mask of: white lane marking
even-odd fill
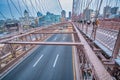
[[[59,55],[58,53],[54,62],[53,67],[54,68],[58,59]]]
[[[57,37],[55,37],[54,40],[57,40]]]
[[[41,55],[38,60],[37,60],[33,66],[34,68],[36,66],[43,56],[44,55]]]
[[[65,40],[65,37],[63,37],[63,40]]]

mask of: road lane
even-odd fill
[[[52,56],[52,57],[49,61],[41,72],[39,71],[38,70],[39,75],[40,73],[41,75],[37,77],[41,80],[73,80],[73,76],[72,65],[72,52],[71,54],[72,50],[70,46],[57,46],[57,48],[53,49],[56,51],[51,54]],[[58,59],[55,67],[53,69],[53,64],[57,54],[59,54],[59,58]],[[66,38],[66,40],[60,42],[70,41],[70,35],[69,37],[68,35],[69,38]],[[63,34],[62,37],[64,37]],[[68,72],[65,72],[66,71]]]
[[[1,80],[73,80],[73,76],[72,63],[72,47],[68,46],[45,46],[43,45],[41,46],[35,51],[34,51],[32,55],[31,55],[26,59],[19,65],[7,75]],[[61,34],[56,34],[58,35],[53,35],[52,37],[47,40],[47,41],[51,41],[66,42],[64,41],[70,42],[71,40],[71,35]],[[53,64],[54,65],[54,69],[53,66]],[[56,58],[57,56],[57,60]],[[34,68],[33,66],[34,64]],[[54,64],[55,63],[55,66]]]
[[[43,56],[43,53],[38,60],[37,60],[33,66],[34,68],[36,66]]]
[[[54,62],[53,67],[54,68],[58,59],[59,55],[58,53]]]

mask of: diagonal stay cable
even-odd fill
[[[29,0],[32,6],[36,13],[37,13],[37,11],[34,6],[31,0]]]
[[[10,0],[13,5],[16,9],[19,15],[22,17],[22,14],[21,14],[16,6],[12,0]]]
[[[21,13],[22,16],[22,11],[19,0],[17,0],[18,2],[19,9]]]
[[[27,10],[30,14],[32,17],[32,15],[27,5],[27,4],[26,0],[25,1],[23,0],[22,1],[25,6]]]
[[[7,19],[4,14],[0,11],[0,13],[5,20]]]
[[[12,18],[13,20],[14,18],[11,7],[10,6],[9,0],[7,0],[8,7],[10,12],[10,14]]]

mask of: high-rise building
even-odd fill
[[[91,20],[91,16],[93,12],[93,10],[91,9],[85,9],[83,13],[84,19],[87,20]]]
[[[25,10],[24,13],[24,17],[29,17],[29,14],[27,10]]]
[[[56,15],[52,13],[48,12],[47,11],[46,15],[44,15],[40,18],[39,19],[39,26],[53,24],[51,23],[56,23],[60,22],[60,15]]]
[[[69,19],[71,19],[71,15],[72,16],[70,11],[69,14]]]
[[[119,7],[112,7],[111,10],[111,14],[117,14]]]
[[[66,18],[66,11],[64,10],[62,10],[61,15],[62,18]]]
[[[66,11],[64,10],[62,10],[61,15],[61,20],[62,22],[66,21]]]
[[[104,6],[103,14],[104,18],[108,18],[111,14],[111,7],[110,6],[106,6],[105,8]]]
[[[26,10],[24,10],[24,16],[19,18],[21,26],[22,27],[25,29],[31,28],[30,27],[30,25],[34,22],[35,24],[35,18],[30,16],[29,17],[29,12]]]
[[[37,12],[37,17],[42,17],[43,15],[41,12]]]

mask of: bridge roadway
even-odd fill
[[[73,80],[74,78],[73,73],[72,56],[72,47],[70,46],[52,46],[42,45],[38,48],[29,56],[17,66],[12,70],[5,76],[0,80]],[[71,36],[70,34],[56,34],[54,35],[47,40],[48,41],[67,42],[65,41],[70,42],[72,41]]]

